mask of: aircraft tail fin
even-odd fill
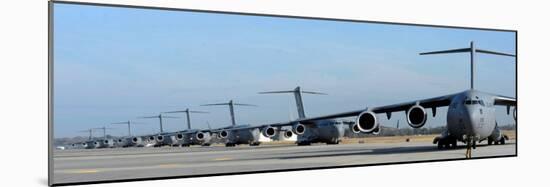
[[[306,117],[304,107],[302,98],[301,94],[304,93],[308,94],[321,95],[327,95],[329,94],[319,92],[307,91],[305,91],[301,90],[300,85],[293,90],[281,91],[276,91],[260,92],[257,94],[268,94],[287,93],[293,93],[295,97],[296,105],[298,113],[300,119],[302,119]]]
[[[232,125],[233,126],[237,125],[236,124],[236,122],[234,112],[234,106],[258,106],[256,105],[249,104],[237,103],[232,100],[228,101],[230,102],[224,103],[205,104],[200,106],[214,106],[225,105],[229,106],[230,114]]]
[[[477,49],[475,46],[473,41],[470,42],[470,47],[464,48],[445,50],[435,51],[419,53],[419,55],[428,55],[439,54],[460,53],[470,53],[470,68],[471,72],[470,79],[470,89],[474,89],[474,68],[475,54],[478,53],[482,53],[494,55],[505,56],[516,57],[516,55],[506,53],[498,52],[482,49]]]

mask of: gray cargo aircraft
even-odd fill
[[[298,123],[292,124],[292,131],[299,136],[297,136],[297,145],[310,145],[311,143],[315,143],[338,144],[343,136],[346,130],[350,130],[355,133],[361,133],[358,127],[355,123],[346,121],[331,119],[323,119],[319,120],[302,121],[302,123]],[[294,95],[299,118],[297,121],[301,120],[306,118],[302,96],[302,94],[328,95],[324,93],[308,91],[303,91],[299,86],[294,89],[287,91],[279,91],[259,92],[259,94],[267,94],[290,93]],[[378,128],[370,133],[378,133],[379,129]],[[270,127],[277,124],[271,124]]]
[[[178,145],[180,146],[187,147],[191,145],[196,145],[209,146],[211,143],[211,132],[208,130],[192,129],[191,127],[191,123],[190,114],[193,113],[207,113],[209,112],[197,111],[193,111],[188,108],[186,110],[176,111],[162,112],[165,113],[184,113],[186,114],[187,124],[187,129],[182,131],[176,132],[175,138],[176,142],[177,143],[173,145]]]
[[[145,139],[146,143],[152,146],[157,147],[167,145],[171,145],[175,142],[173,136],[177,135],[176,134],[172,132],[164,132],[163,125],[163,118],[177,118],[179,117],[168,116],[164,116],[161,112],[161,114],[153,116],[149,116],[141,117],[138,118],[145,119],[158,118],[159,120],[159,130],[160,130],[158,134],[148,135],[145,136]]]
[[[427,122],[427,109],[431,108],[433,117],[435,117],[437,108],[448,106],[447,117],[447,130],[439,136],[434,139],[434,144],[437,144],[439,149],[446,148],[455,148],[458,140],[474,147],[476,142],[487,140],[489,144],[505,144],[506,136],[501,133],[497,125],[495,111],[495,106],[506,106],[508,116],[510,113],[510,108],[514,105],[513,117],[517,121],[517,107],[515,98],[483,92],[474,89],[474,62],[476,53],[481,53],[515,57],[515,55],[475,48],[474,42],[471,42],[470,48],[466,48],[420,53],[420,55],[470,52],[471,85],[470,89],[461,92],[443,96],[384,106],[363,109],[347,112],[316,117],[310,118],[304,118],[289,122],[297,125],[311,123],[320,120],[356,116],[356,123],[361,132],[372,132],[379,128],[379,124],[376,114],[385,114],[389,120],[393,112],[405,112],[407,121],[410,126],[414,128],[420,128]]]
[[[92,128],[98,130],[103,130],[103,138],[101,139],[97,139],[97,140],[93,142],[93,144],[95,148],[111,148],[115,147],[115,141],[112,139],[108,139],[106,135],[106,130],[108,129],[112,129],[114,128],[101,127],[99,128]]]
[[[270,138],[274,137],[278,133],[283,133],[284,138],[288,138],[292,136],[292,132],[289,130],[284,130],[280,128],[286,125],[272,125],[274,126],[263,125],[253,126],[249,124],[237,125],[236,123],[234,111],[234,106],[257,106],[255,105],[234,103],[232,99],[227,103],[222,103],[202,105],[203,106],[214,106],[225,105],[229,106],[230,115],[232,124],[229,126],[210,130],[211,133],[216,133],[220,139],[225,139],[225,146],[230,147],[241,144],[248,144],[251,146],[256,146],[260,144],[259,140],[261,135]]]
[[[91,149],[95,148],[94,144],[93,135],[93,130],[95,129],[86,129],[88,130],[78,131],[79,132],[85,132],[89,133],[89,135],[88,140],[83,142],[77,143],[75,143],[71,144],[71,147],[75,149],[79,149],[82,148],[87,149]]]
[[[252,126],[247,124],[243,125],[237,125],[234,112],[234,106],[256,106],[256,105],[236,103],[231,100],[227,103],[206,104],[200,106],[221,106],[228,105],[231,119],[231,126],[224,127],[212,130],[208,133],[204,133],[204,135],[210,137],[210,133],[216,132],[219,138],[225,139],[225,144],[228,148],[240,144],[248,144],[252,146],[256,146],[260,144],[259,140],[261,128],[264,128],[264,126]],[[263,133],[267,138],[275,135],[275,130],[270,128],[263,131],[269,131]]]
[[[138,136],[132,136],[131,129],[131,125],[136,124],[142,124],[140,123],[132,122],[129,120],[125,122],[121,122],[111,123],[112,124],[123,124],[127,125],[128,131],[128,136],[119,138],[115,141],[117,147],[124,147],[139,146],[137,147],[143,146],[143,142],[142,137]]]

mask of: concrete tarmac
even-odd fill
[[[189,147],[183,148],[175,147],[153,148],[124,148],[81,150],[55,150],[54,155],[54,183],[65,183],[142,178],[226,173],[271,170],[354,165],[416,161],[465,158],[465,148],[461,143],[459,149],[445,150],[439,150],[429,142],[404,142],[402,143],[375,143],[328,145],[322,144],[307,146],[283,145],[263,145],[252,147],[247,145],[227,148],[219,146],[207,147]],[[473,157],[516,155],[516,146],[514,141],[508,141],[506,145],[496,145],[488,146],[484,143],[473,150]]]

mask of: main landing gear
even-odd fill
[[[236,144],[232,143],[227,143],[226,142],[225,147],[235,147]]]
[[[327,145],[333,145],[341,143],[340,142],[340,140],[339,139],[336,139],[326,142]]]
[[[457,148],[457,139],[448,137],[436,137],[433,142],[435,144],[437,144],[438,149],[453,149]]]
[[[494,143],[496,145],[503,145],[507,142],[505,141],[509,139],[508,136],[504,135],[499,139],[501,140],[496,141],[491,138],[486,139],[488,140],[488,145],[492,145]]]

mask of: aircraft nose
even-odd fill
[[[477,123],[479,119],[480,115],[479,113],[479,109],[478,109],[474,107],[467,107],[467,113],[466,111],[465,121],[464,126],[465,124],[466,135],[471,136],[477,137],[477,136],[479,133],[479,131]]]

